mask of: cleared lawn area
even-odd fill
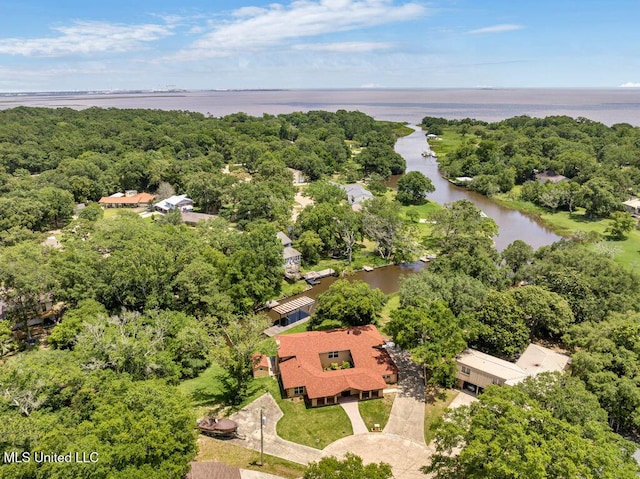
[[[339,439],[353,434],[351,423],[342,407],[337,405],[315,408],[307,408],[303,400],[286,400],[281,398],[278,390],[278,394],[272,393],[278,404],[284,413],[284,417],[276,424],[276,429],[279,436],[287,440],[319,449],[323,449],[329,444]]]
[[[360,413],[369,431],[371,431],[375,424],[379,424],[381,429],[385,427],[388,421],[392,406],[396,396],[395,392],[390,394],[385,394],[384,398],[364,401],[360,401],[358,405]]]
[[[382,310],[380,315],[380,319],[378,324],[378,328],[383,332],[385,325],[390,321],[392,312],[399,308],[400,304],[399,292],[394,292],[387,295],[388,300]]]
[[[241,468],[269,473],[291,479],[297,478],[302,476],[306,467],[302,465],[288,461],[284,459],[266,454],[264,456],[264,465],[260,467],[260,453],[256,451],[237,446],[226,442],[201,435],[198,440],[198,452],[195,461],[216,461]]]
[[[274,390],[272,384],[274,384],[277,391],[277,384],[274,378],[267,377],[252,380],[249,386],[248,393],[240,404],[232,406],[228,405],[230,401],[226,394],[224,386],[225,373],[220,366],[214,363],[198,376],[198,377],[184,381],[177,386],[179,390],[191,399],[192,405],[198,416],[202,417],[206,415],[210,409],[219,411],[223,414],[230,414],[240,409],[254,400],[266,392]]]
[[[636,229],[628,233],[626,240],[616,241],[606,239],[606,228],[611,224],[611,220],[607,219],[591,220],[585,217],[583,208],[579,208],[571,215],[566,211],[550,212],[531,203],[517,199],[520,187],[516,186],[510,193],[496,196],[495,200],[504,205],[528,213],[538,215],[543,223],[560,235],[570,236],[582,233],[596,232],[604,237],[604,246],[614,251],[613,257],[615,261],[630,269],[634,269],[640,266],[640,231]]]
[[[197,377],[183,382],[177,387],[191,399],[194,409],[199,417],[204,417],[210,409],[220,411],[220,415],[228,415],[242,408],[259,397],[266,392],[270,392],[284,413],[284,417],[279,421],[276,427],[278,433],[283,439],[321,449],[330,443],[343,437],[353,434],[351,424],[344,410],[338,406],[333,406],[318,408],[307,408],[304,402],[299,400],[291,400],[282,398],[277,380],[273,376],[251,380],[247,397],[238,405],[229,406],[223,385],[225,373],[217,364],[213,364]]]
[[[437,420],[443,416],[445,410],[456,396],[459,392],[455,390],[445,390],[439,389],[431,395],[427,390],[427,398],[425,407],[424,430],[426,444],[429,444],[435,438],[435,431],[431,429],[432,425],[436,423]]]

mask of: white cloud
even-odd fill
[[[361,53],[392,48],[395,43],[385,42],[338,42],[336,43],[310,43],[294,45],[292,48],[295,50],[312,51],[347,53]]]
[[[232,18],[226,22],[221,22],[213,26],[211,31],[193,43],[186,49],[176,54],[172,58],[188,60],[228,56],[243,52],[259,51],[283,44],[294,39],[312,37],[325,34],[355,30],[400,21],[412,20],[426,13],[425,7],[417,3],[407,3],[396,5],[393,0],[296,0],[287,5],[274,3],[265,8],[245,7],[232,12]]]
[[[627,88],[640,88],[640,82],[628,82],[621,84],[620,87]]]
[[[524,25],[510,24],[500,24],[472,30],[465,33],[470,34],[480,34],[501,33],[511,31],[519,30],[524,28]]]
[[[0,39],[0,54],[48,57],[56,57],[77,54],[89,54],[99,52],[126,52],[140,48],[145,43],[157,40],[172,34],[173,25],[149,24],[129,25],[92,21],[77,21],[70,26],[56,27],[52,29],[60,34],[54,37],[29,39],[13,38]]]

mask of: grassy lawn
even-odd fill
[[[369,431],[371,431],[375,424],[379,424],[382,429],[384,428],[388,421],[391,410],[396,394],[392,393],[393,394],[385,394],[384,398],[365,401],[360,401],[358,405],[360,413]]]
[[[213,364],[197,377],[183,382],[177,387],[191,399],[194,409],[199,417],[206,415],[211,409],[219,411],[221,415],[228,415],[244,407],[266,392],[270,392],[284,413],[284,417],[279,421],[276,427],[278,433],[283,439],[321,449],[338,439],[353,434],[351,424],[344,410],[339,405],[319,408],[307,408],[303,401],[283,399],[276,379],[272,377],[255,379],[251,381],[247,395],[240,404],[233,406],[226,406],[227,400],[223,384],[225,373],[218,365]]]
[[[449,153],[456,150],[465,139],[462,135],[451,128],[444,127],[442,135],[439,135],[437,140],[430,140],[429,144],[434,151],[440,156],[444,156]],[[468,133],[467,137],[472,137],[474,136]]]
[[[388,300],[381,312],[378,327],[381,330],[383,330],[385,325],[390,321],[391,317],[391,312],[399,308],[400,304],[399,292],[395,292],[387,295]]]
[[[259,452],[228,443],[223,440],[219,440],[204,436],[200,436],[198,440],[198,446],[199,450],[195,461],[215,461],[245,469],[259,471],[280,476],[291,479],[297,478],[302,476],[306,467],[274,456],[264,454],[264,466],[259,466],[260,456]]]
[[[630,269],[637,268],[640,264],[640,231],[636,229],[631,231],[623,241],[617,241],[607,240],[605,231],[611,222],[607,219],[591,220],[585,217],[583,208],[579,208],[571,215],[566,211],[559,211],[554,213],[539,207],[529,202],[518,200],[519,185],[507,194],[497,195],[495,199],[503,205],[528,213],[538,215],[544,224],[560,235],[569,236],[585,233],[594,232],[603,236],[605,247],[613,252],[613,257],[617,262]]]
[[[431,429],[432,425],[436,423],[437,420],[443,416],[445,410],[456,396],[458,391],[449,389],[445,390],[439,389],[438,391],[432,394],[427,393],[427,398],[425,407],[424,430],[426,444],[429,444],[435,438],[435,431]]]

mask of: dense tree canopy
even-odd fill
[[[356,326],[375,324],[386,301],[385,295],[378,289],[371,289],[369,285],[363,281],[336,280],[328,289],[317,298],[317,306],[311,321],[312,326],[319,326],[326,321],[333,325]]]
[[[439,425],[436,436],[436,453],[432,456],[430,465],[423,469],[439,479],[474,478],[511,479],[515,477],[538,479],[553,477],[610,478],[635,478],[640,470],[631,455],[636,446],[610,431],[593,397],[577,382],[559,377],[552,380],[552,387],[548,387],[550,378],[543,375],[514,387],[488,387],[475,403],[450,411]]]

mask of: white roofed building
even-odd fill
[[[515,364],[473,349],[467,349],[456,357],[458,387],[476,393],[482,392],[484,388],[491,384],[502,385],[514,385],[529,377],[533,377],[544,372],[563,372],[568,366],[571,359],[567,356],[531,343]]]
[[[158,211],[163,213],[167,213],[172,210],[177,209],[180,211],[189,211],[193,210],[193,201],[185,195],[175,195],[154,204],[154,208]]]

